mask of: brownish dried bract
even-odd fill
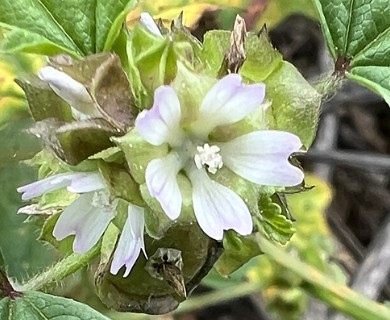
[[[130,90],[130,85],[126,75],[122,67],[119,57],[111,53],[100,53],[88,56],[81,60],[76,60],[64,54],[49,58],[49,64],[57,69],[66,73],[74,79],[84,85],[89,92],[94,102],[93,108],[98,110],[99,114],[112,125],[124,132],[133,124],[135,117],[135,112]]]
[[[187,295],[186,290],[185,283],[182,270],[183,268],[183,263],[181,253],[181,251],[176,249],[170,248],[159,248],[149,259],[146,268],[151,276],[158,279],[166,281],[169,286],[173,288],[178,295],[182,298],[185,299]]]
[[[128,127],[133,123],[135,116],[131,107],[132,104],[130,90],[130,85],[121,65],[119,58],[115,55],[110,55],[96,70],[94,77],[92,80],[91,93],[92,96],[96,101],[99,110],[106,120],[116,127],[125,132]]]
[[[244,19],[237,15],[234,26],[234,28],[231,34],[229,51],[225,54],[223,63],[219,71],[219,76],[221,77],[227,74],[233,73],[237,73],[243,64],[246,58],[245,49],[246,25]]]

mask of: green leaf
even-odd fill
[[[358,0],[314,0],[316,6],[319,13],[322,25],[329,49],[336,63],[336,72],[367,87],[379,94],[383,96],[387,103],[390,105],[390,57],[388,53],[390,45],[390,9],[388,0],[374,0],[370,1]]]
[[[44,0],[3,0],[0,6],[0,26],[9,31],[0,45],[0,50],[9,52],[22,51],[51,55],[62,52],[66,52],[76,57],[84,56],[96,52],[100,52],[104,50],[110,50],[116,39],[126,15],[136,4],[136,0],[110,0],[106,1],[100,0],[74,0],[66,1]]]
[[[259,205],[261,212],[262,217],[258,221],[257,225],[262,234],[269,239],[285,244],[290,240],[295,231],[292,222],[288,219],[282,214],[282,210],[278,204],[272,202],[271,198],[267,196],[262,196],[260,200]]]
[[[13,299],[7,297],[0,301],[0,320],[17,320],[21,319],[30,320],[47,320],[51,319],[62,320],[70,319],[97,320],[107,320],[109,319],[88,306],[76,301],[39,292],[33,291],[29,291]]]

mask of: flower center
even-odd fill
[[[197,151],[194,158],[195,163],[198,169],[201,169],[204,165],[210,173],[214,174],[216,173],[218,169],[222,168],[223,164],[222,157],[219,153],[220,149],[218,146],[214,145],[210,146],[206,143],[202,148],[202,146],[198,146],[196,147]]]

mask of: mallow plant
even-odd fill
[[[314,88],[271,46],[265,28],[258,32],[247,32],[244,20],[238,16],[232,31],[209,31],[201,43],[183,26],[181,15],[167,27],[145,12],[131,29],[124,25],[125,17],[136,5],[135,1],[89,1],[73,0],[69,2],[6,0],[0,4],[0,27],[4,30],[0,45],[1,51],[35,53],[47,56],[47,63],[37,74],[16,80],[25,92],[34,124],[28,131],[42,141],[42,149],[29,163],[38,168],[38,179],[17,189],[27,206],[18,210],[42,228],[40,238],[57,248],[64,259],[24,283],[13,283],[2,270],[0,314],[6,314],[12,308],[32,315],[38,309],[49,318],[57,314],[85,319],[102,319],[106,318],[84,305],[37,291],[89,264],[88,272],[93,273],[97,295],[105,305],[118,311],[163,314],[176,309],[216,264],[223,275],[232,273],[261,252],[258,238],[286,244],[294,233],[292,218],[277,199],[286,193],[306,191],[304,173],[295,155],[305,153],[314,139],[321,101],[340,86],[345,76],[368,86],[389,100],[390,86],[381,78],[390,76],[388,55],[378,55],[389,40],[389,19],[375,20],[375,14],[386,1],[372,0],[366,9],[374,13],[368,18],[366,37],[359,37],[355,31],[365,6],[349,0],[350,5],[341,5],[337,20],[332,9],[338,7],[338,1],[316,1],[330,51],[335,61],[335,70]],[[342,36],[336,24],[348,25],[349,33]],[[374,67],[377,59],[381,59],[381,67]],[[75,308],[57,308],[70,305]]]

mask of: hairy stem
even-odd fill
[[[60,281],[80,268],[83,267],[96,256],[97,256],[100,251],[100,244],[96,245],[89,251],[84,254],[79,254],[73,253],[67,257],[57,263],[44,272],[39,274],[22,285],[19,289],[21,291],[39,290],[50,284]]]

